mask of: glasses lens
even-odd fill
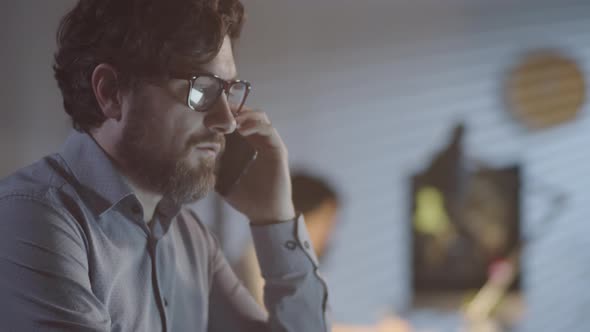
[[[243,82],[234,82],[231,86],[228,92],[227,97],[228,103],[231,109],[236,112],[240,111],[239,108],[243,103],[246,97],[247,93],[248,87],[247,83]]]
[[[203,110],[209,107],[214,103],[220,92],[223,87],[215,78],[206,76],[201,76],[196,79],[193,84],[189,97],[189,103],[191,107],[195,110]]]

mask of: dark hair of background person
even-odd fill
[[[339,200],[338,194],[336,192],[327,182],[317,177],[301,173],[296,173],[292,175],[292,191],[293,201],[296,211],[305,214],[316,209],[328,200],[331,200],[338,204]]]
[[[240,36],[244,18],[244,7],[238,0],[80,0],[72,10],[62,19],[57,32],[57,43],[58,49],[55,55],[54,74],[63,96],[63,103],[65,110],[72,118],[73,126],[77,131],[86,131],[100,126],[106,119],[100,110],[94,95],[91,83],[92,74],[97,65],[106,63],[114,67],[118,73],[118,83],[120,88],[132,88],[141,81],[155,81],[169,77],[173,73],[196,73],[200,66],[211,60],[218,52],[226,35],[235,40]]]

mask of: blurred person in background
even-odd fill
[[[296,211],[303,215],[313,247],[318,258],[322,262],[330,251],[330,245],[341,207],[342,201],[339,195],[332,185],[320,177],[302,172],[297,172],[292,175],[292,187],[293,201]],[[264,280],[261,275],[256,253],[251,246],[236,267],[238,273],[259,303],[264,303]],[[373,326],[360,326],[339,324],[335,323],[331,332],[407,332],[412,330],[408,323],[396,317],[388,316]]]
[[[243,107],[250,84],[238,80],[232,47],[240,33],[244,15],[243,5],[238,0],[80,0],[60,23],[54,69],[66,111],[71,117],[74,129],[62,149],[0,181],[0,314],[3,330],[16,331],[264,331],[321,332],[329,330],[326,284],[317,274],[317,260],[311,249],[303,220],[294,213],[286,147],[265,113]],[[217,163],[225,145],[225,135],[236,131],[257,150],[259,155],[225,199],[250,220],[253,237],[267,285],[266,313],[253,299],[229,267],[218,244],[193,211],[183,207],[203,197],[215,187]],[[292,242],[306,245],[292,247]]]

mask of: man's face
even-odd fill
[[[337,202],[332,199],[327,199],[315,209],[305,214],[305,220],[309,235],[317,256],[322,257],[325,253],[328,247],[331,236],[337,219],[339,208]]]
[[[235,130],[235,122],[224,93],[208,112],[195,112],[187,106],[188,81],[173,79],[161,84],[144,83],[131,92],[124,108],[124,124],[122,128],[121,139],[116,147],[117,154],[123,163],[129,177],[143,189],[162,194],[182,204],[200,199],[214,187],[216,164],[224,147],[224,135]],[[228,80],[235,78],[236,70],[230,40],[226,37],[220,51],[212,61],[202,67],[203,72],[207,72]]]

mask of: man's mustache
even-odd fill
[[[225,149],[225,139],[224,135],[220,134],[210,134],[212,135],[202,136],[197,136],[197,135],[190,137],[187,143],[187,147],[188,149],[192,149],[195,145],[205,143],[213,143],[220,144],[221,146],[221,151],[222,153]]]

